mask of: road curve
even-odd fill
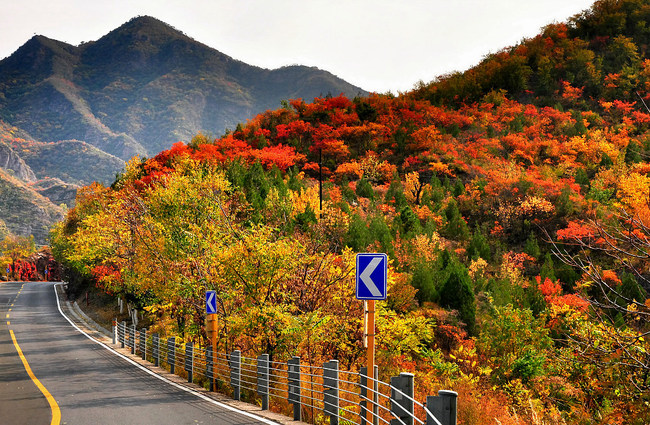
[[[28,425],[51,424],[53,408],[44,394],[28,374],[10,334],[12,330],[16,341],[35,377],[52,396],[61,414],[61,424],[125,424],[226,424],[230,425],[273,424],[268,420],[237,412],[179,389],[154,377],[81,334],[59,313],[52,283],[12,283],[0,283],[0,393],[0,422],[4,425]]]

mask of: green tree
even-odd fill
[[[356,190],[356,195],[360,197],[367,198],[374,201],[374,191],[371,184],[366,179],[362,177],[357,183]]]
[[[537,259],[541,256],[541,251],[537,239],[536,235],[532,232],[531,232],[527,240],[524,248],[524,252],[533,257]]]
[[[458,311],[460,319],[465,323],[467,331],[471,335],[475,335],[476,329],[476,318],[475,295],[473,289],[472,282],[467,270],[456,258],[452,256],[443,271],[444,276],[439,291],[439,301],[441,306],[454,309]]]
[[[343,241],[345,245],[349,247],[356,252],[364,252],[371,242],[371,237],[366,220],[362,219],[359,215],[355,213],[351,217],[349,225]]]
[[[417,216],[413,211],[409,205],[405,205],[400,211],[399,216],[395,219],[395,224],[400,232],[404,237],[409,238],[421,233],[422,230],[419,218]]]
[[[419,303],[421,304],[425,302],[432,302],[438,298],[438,293],[435,278],[435,272],[431,265],[422,262],[418,262],[412,267],[411,285],[417,290],[416,297]]]
[[[449,238],[462,241],[468,239],[469,235],[469,230],[466,222],[461,215],[456,201],[451,199],[444,211],[447,222],[446,226],[443,229],[443,234]]]
[[[467,248],[467,254],[468,258],[474,260],[480,257],[487,261],[491,261],[491,251],[487,239],[479,227],[476,227],[473,233]]]
[[[577,168],[576,173],[574,178],[576,183],[580,184],[584,189],[585,187],[585,193],[587,192],[590,185],[590,179],[587,173],[584,168]]]
[[[540,276],[543,282],[547,278],[553,281],[557,280],[555,273],[555,267],[553,259],[551,253],[546,253],[544,258],[544,262],[540,270]]]
[[[634,140],[630,140],[627,147],[624,159],[627,164],[637,163],[642,161],[642,159],[639,146]]]
[[[377,242],[382,252],[386,253],[389,257],[394,258],[395,254],[393,244],[393,239],[389,228],[383,215],[379,214],[375,214],[370,218],[368,229],[370,240]]]
[[[396,174],[391,182],[389,187],[384,198],[384,202],[387,203],[393,201],[396,209],[401,209],[407,204],[407,200],[404,194],[404,188],[398,175]]]

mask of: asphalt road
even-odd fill
[[[61,424],[230,424],[237,425],[266,423],[249,416],[232,411],[174,387],[152,376],[82,335],[59,313],[52,283],[4,283],[0,284],[0,403],[0,425],[22,424],[27,425],[51,424],[54,411],[43,392],[29,375],[12,340],[11,331],[35,377],[50,394],[60,410]]]

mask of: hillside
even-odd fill
[[[20,152],[23,160],[30,168],[38,179],[55,178],[67,183],[79,185],[87,185],[95,181],[105,184],[110,184],[123,169],[125,164],[123,160],[104,152],[93,146],[86,143],[74,140],[46,143],[30,141],[14,138],[9,141],[9,145],[16,151]]]
[[[50,230],[53,224],[63,219],[64,211],[36,192],[31,188],[21,181],[9,175],[0,168],[0,217],[10,232],[17,235],[33,235],[37,244],[47,244]]]
[[[511,99],[540,106],[556,106],[575,96],[579,97],[580,104],[571,105],[580,110],[600,109],[599,102],[611,102],[615,101],[636,103],[643,109],[642,102],[650,99],[648,89],[650,70],[649,54],[650,36],[648,29],[650,22],[650,6],[646,0],[599,0],[593,7],[563,23],[549,25],[537,36],[489,55],[480,63],[466,72],[458,72],[442,76],[427,84],[422,83],[412,94],[416,99],[425,99],[436,105],[458,105],[482,101],[487,93],[504,90]]]
[[[280,106],[280,100],[299,97],[309,100],[328,93],[355,95],[366,93],[323,70],[299,66],[270,70],[254,67],[238,61],[196,41],[158,20],[147,16],[135,18],[96,41],[74,46],[36,35],[9,57],[0,62],[0,119],[29,133],[33,139],[42,141],[81,140],[125,160],[134,155],[152,155],[180,140],[188,141],[197,133],[220,134],[262,111]]]
[[[29,187],[47,199],[53,204],[60,207],[69,208],[74,208],[77,192],[80,187],[79,185],[64,182],[58,178],[50,178],[48,177],[37,181],[29,185]]]

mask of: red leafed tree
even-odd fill
[[[296,152],[295,147],[279,145],[266,147],[260,150],[252,150],[250,153],[250,158],[259,160],[266,168],[271,168],[274,166],[285,172],[288,168],[303,162],[305,160],[305,156]]]

